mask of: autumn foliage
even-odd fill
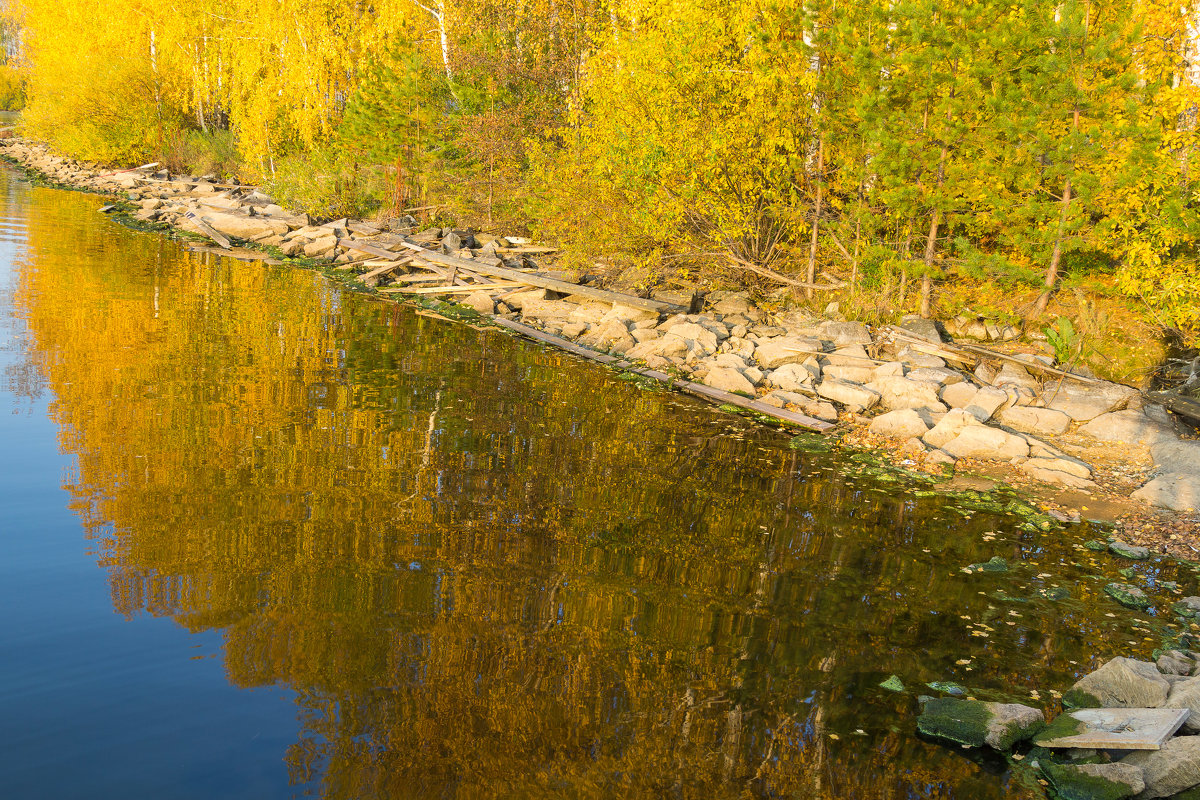
[[[1200,281],[1196,276],[1196,80],[1193,9],[1156,0],[1120,0],[1114,3],[908,0],[863,3],[701,0],[384,0],[371,4],[315,0],[101,4],[93,0],[20,0],[8,10],[19,30],[22,64],[30,84],[26,131],[80,157],[121,164],[157,157],[191,134],[231,133],[247,177],[276,182],[284,198],[332,213],[417,208],[482,222],[520,222],[583,257],[619,254],[653,264],[663,257],[761,265],[810,283],[827,274],[869,291],[883,284],[919,287],[912,304],[932,314],[941,286],[983,278],[1033,294],[1026,313],[1041,312],[1064,280],[1095,285],[1130,299],[1166,327],[1200,328]]]

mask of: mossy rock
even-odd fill
[[[1003,558],[998,556],[994,556],[985,562],[971,564],[964,570],[971,572],[991,572],[996,573],[1009,571],[1007,561]]]
[[[1049,600],[1060,600],[1069,598],[1071,594],[1070,590],[1064,587],[1045,587],[1037,590],[1037,594],[1042,597]]]
[[[1151,605],[1150,599],[1141,589],[1129,584],[1111,583],[1104,586],[1104,592],[1121,604],[1126,607],[1143,611]]]
[[[1093,539],[1084,543],[1084,547],[1090,550],[1100,552],[1108,551],[1108,543]]]
[[[965,696],[967,692],[966,688],[959,684],[954,682],[940,681],[932,681],[925,684],[928,687],[937,691],[956,697]]]
[[[1065,713],[1060,715],[1034,737],[1033,742],[1034,746],[1039,746],[1043,743],[1050,742],[1063,738],[1077,735],[1086,731],[1086,725],[1069,714]],[[1100,707],[1100,700],[1084,691],[1071,689],[1064,695],[1063,700],[1064,705],[1073,708],[1093,708]],[[1072,694],[1078,695],[1077,699],[1085,705],[1068,704],[1067,696]]]
[[[1133,560],[1144,560],[1149,558],[1151,552],[1148,548],[1137,546],[1118,540],[1113,540],[1108,545],[1108,550],[1114,554],[1121,557]]]
[[[1117,763],[1103,764],[1063,765],[1048,762],[1040,764],[1040,768],[1062,800],[1123,800],[1140,792],[1145,786],[1141,776],[1141,770],[1134,766]]]
[[[1068,709],[1076,709],[1099,708],[1103,707],[1100,699],[1094,695],[1086,691],[1078,689],[1070,689],[1065,692],[1062,697],[1063,706]],[[1065,715],[1059,719],[1064,719]]]
[[[939,698],[927,700],[917,721],[918,731],[935,738],[971,747],[989,746],[999,750],[1007,750],[1017,743],[1037,733],[1044,725],[1041,711],[1017,704],[1005,704],[950,698]]]
[[[879,684],[880,687],[890,691],[899,693],[905,691],[905,687],[900,678],[895,675],[891,675]]]

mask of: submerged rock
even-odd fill
[[[1136,546],[1120,540],[1112,540],[1108,546],[1108,550],[1116,555],[1129,559],[1142,560],[1149,558],[1151,551],[1147,547]]]
[[[949,698],[927,700],[917,722],[918,730],[929,736],[973,747],[987,745],[999,750],[1007,750],[1017,743],[1031,737],[1045,726],[1044,717],[1040,710],[1017,704],[1006,704]]]
[[[1151,605],[1149,597],[1139,588],[1129,584],[1111,583],[1104,586],[1104,592],[1115,599],[1122,605],[1132,609],[1144,610]]]
[[[896,675],[892,675],[879,684],[880,687],[893,692],[905,692],[905,687],[900,678]]]
[[[1130,764],[1119,763],[1097,764],[1058,764],[1043,762],[1039,766],[1062,800],[1120,800],[1136,795],[1146,789],[1141,767]]]
[[[1158,798],[1171,796],[1200,784],[1200,737],[1184,736],[1168,740],[1158,751],[1142,751],[1133,753],[1121,760],[1121,764],[1141,768],[1145,786],[1140,798]]]
[[[1123,657],[1115,657],[1098,669],[1077,681],[1063,697],[1064,706],[1076,708],[1160,708],[1166,700],[1171,686],[1161,675],[1154,664]]]
[[[937,691],[957,697],[966,695],[967,691],[965,687],[955,682],[941,681],[926,682],[926,686]]]
[[[974,563],[965,568],[964,571],[971,572],[1006,572],[1008,569],[1007,561],[1003,558],[998,556],[994,556],[986,562]]]

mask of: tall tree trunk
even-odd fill
[[[930,318],[932,309],[933,282],[931,274],[936,248],[937,239],[942,215],[941,207],[935,207],[933,213],[927,238],[923,261],[925,270],[922,278],[921,293],[920,316],[924,318]],[[938,191],[942,188],[944,181],[945,162],[947,154],[947,146],[943,145],[940,153],[937,180]]]
[[[815,283],[816,271],[816,260],[818,245],[819,226],[823,203],[823,185],[824,151],[825,144],[823,136],[819,142],[817,174],[817,190],[814,205],[814,214],[812,223],[808,263],[807,268],[807,282],[811,284]],[[806,298],[811,300],[814,296],[814,290],[810,287],[805,290]]]
[[[1044,279],[1044,288],[1035,305],[1035,317],[1039,316],[1045,312],[1057,282],[1062,253],[1062,247],[1072,194],[1072,185],[1069,177],[1065,183],[1062,199],[1060,205],[1060,217],[1054,246]]]

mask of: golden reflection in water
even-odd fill
[[[903,502],[820,477],[806,457],[715,412],[616,382],[610,374],[469,326],[428,319],[396,306],[345,294],[311,272],[278,270],[181,253],[175,243],[97,222],[91,199],[41,189],[34,192],[28,260],[22,268],[16,303],[33,337],[31,356],[53,392],[63,448],[79,459],[69,490],[110,575],[113,605],[123,614],[168,615],[192,630],[222,628],[228,680],[241,687],[281,685],[295,690],[303,731],[285,757],[288,781],[316,786],[323,797],[991,797],[1003,791],[998,778],[911,737],[908,704],[864,706],[858,671],[916,669],[915,639],[932,634],[920,613],[955,598],[929,598],[942,567],[891,553],[926,534]]]

